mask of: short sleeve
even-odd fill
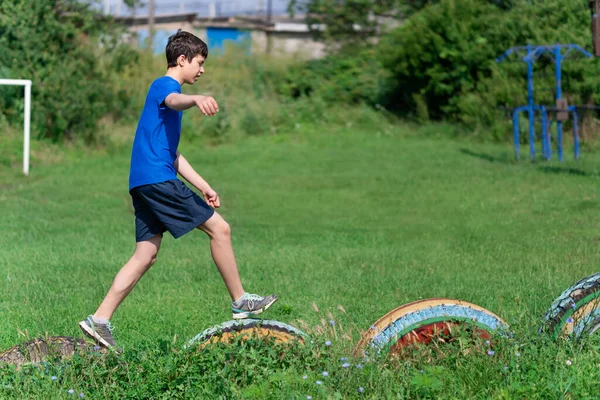
[[[177,81],[172,78],[168,77],[162,77],[157,82],[155,96],[160,110],[165,110],[169,108],[163,103],[167,96],[173,93],[181,93],[181,86]]]

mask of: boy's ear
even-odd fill
[[[177,64],[181,67],[182,67],[186,64],[185,63],[187,60],[186,56],[182,54],[183,55],[178,56],[177,60]]]

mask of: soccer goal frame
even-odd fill
[[[29,174],[29,165],[30,143],[30,124],[31,102],[31,90],[32,82],[31,80],[11,79],[0,79],[0,85],[24,86],[25,93],[24,126],[24,141],[23,164],[23,172],[27,177]]]

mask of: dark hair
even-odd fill
[[[177,66],[177,60],[180,55],[184,55],[188,61],[190,61],[199,54],[206,59],[208,55],[208,48],[205,42],[191,33],[183,31],[180,28],[176,33],[169,37],[166,49],[166,55],[168,67],[172,67]]]

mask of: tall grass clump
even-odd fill
[[[367,126],[383,132],[392,117],[384,110],[375,108],[375,101],[363,101],[359,93],[352,96],[351,82],[347,82],[343,98],[336,99],[335,81],[329,74],[332,68],[314,67],[319,61],[308,62],[293,56],[259,54],[249,55],[235,46],[229,46],[223,54],[209,54],[205,67],[206,72],[193,86],[183,85],[183,93],[209,95],[214,97],[219,105],[220,112],[215,117],[204,117],[201,113],[190,110],[184,114],[182,132],[184,140],[204,140],[214,143],[223,143],[247,136],[292,133],[302,128],[321,129],[323,123],[342,127]],[[126,102],[119,117],[135,124],[143,105],[148,88],[152,81],[166,72],[166,62],[163,55],[154,56],[146,52],[141,52],[139,62],[128,66],[120,75],[116,88]],[[314,86],[319,86],[319,90],[301,91],[297,87],[303,87],[312,81]],[[353,75],[358,76],[358,67],[351,65]]]

